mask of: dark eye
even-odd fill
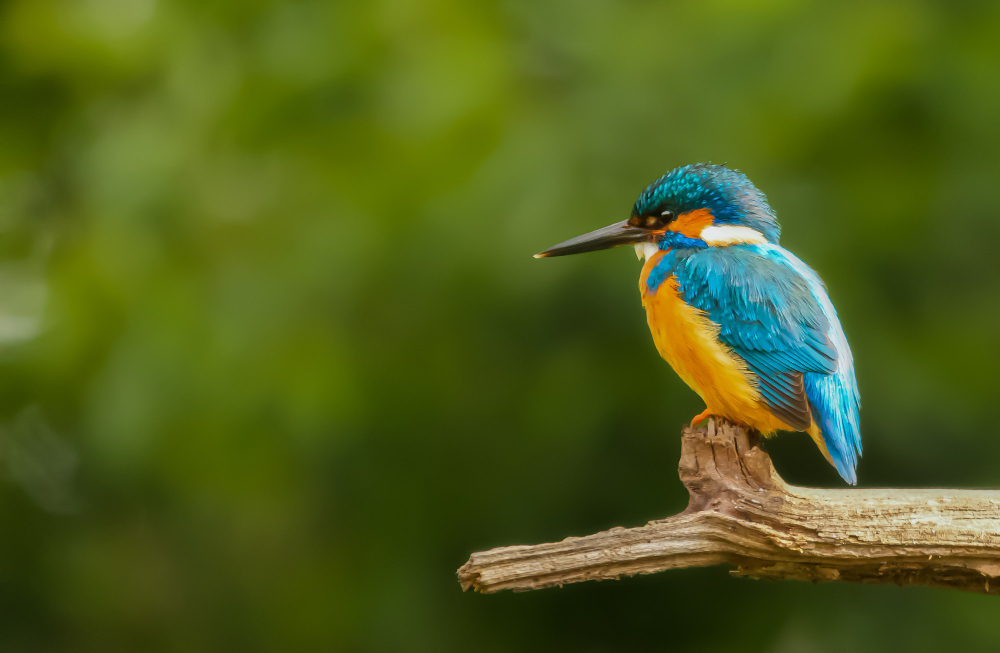
[[[675,216],[673,212],[669,211],[664,212],[644,215],[640,216],[632,216],[629,221],[629,226],[653,230],[663,229],[667,224],[674,220]]]
[[[644,216],[640,218],[641,222],[636,226],[640,226],[646,229],[657,230],[661,229],[667,224],[672,221],[674,217],[672,212],[666,211],[659,214],[652,214]]]

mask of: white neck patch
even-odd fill
[[[657,244],[650,242],[635,244],[634,246],[637,257],[640,261],[650,258],[656,254],[659,250],[659,248]]]
[[[725,246],[739,244],[766,244],[767,240],[760,232],[745,226],[723,225],[705,227],[700,234],[700,239],[704,241],[711,246]]]

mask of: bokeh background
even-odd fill
[[[642,187],[676,165],[709,160],[741,168],[767,193],[785,227],[783,242],[827,280],[855,352],[864,408],[861,486],[1000,487],[1000,429],[993,416],[1000,389],[1000,208],[1000,4],[881,0],[861,3],[588,1],[4,0],[0,8],[0,645],[3,651],[437,651],[622,650],[781,651],[988,650],[996,644],[997,599],[914,588],[769,583],[732,579],[719,567],[530,593],[483,596],[461,593],[454,574],[470,552],[499,545],[548,541],[671,515],[687,503],[676,475],[680,426],[702,407],[654,352],[635,286],[639,267],[629,250],[537,262],[530,254],[571,236],[624,218]],[[842,486],[805,436],[790,434],[768,443],[780,472],[793,483]]]

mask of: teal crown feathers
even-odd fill
[[[701,163],[678,167],[652,183],[640,194],[633,208],[633,216],[659,215],[666,210],[678,215],[699,209],[709,209],[713,215],[715,224],[745,226],[759,232],[771,243],[778,244],[780,236],[780,226],[765,196],[742,172],[719,165]]]

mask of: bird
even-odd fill
[[[860,399],[851,350],[824,283],[812,269],[778,243],[782,230],[766,197],[741,171],[721,165],[699,163],[677,167],[645,187],[635,202],[628,219],[565,241],[534,256],[547,258],[632,245],[642,264],[638,288],[656,349],[683,381],[705,401],[706,409],[692,420],[692,427],[710,417],[719,417],[769,436],[779,431],[805,431],[847,484],[857,485],[856,467],[862,452],[860,432]]]

